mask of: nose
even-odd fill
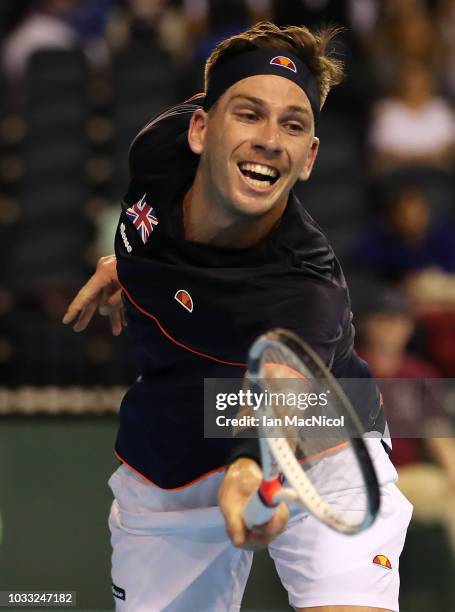
[[[283,146],[282,148],[281,136],[279,126],[273,120],[266,120],[258,128],[252,143],[254,149],[263,153],[275,156],[281,153]]]

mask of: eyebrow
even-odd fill
[[[262,99],[249,95],[239,93],[232,97],[229,102],[230,103],[240,98],[248,101],[254,104],[261,106],[265,106],[266,104]],[[295,112],[300,113],[306,115],[312,115],[309,109],[305,107],[294,105],[290,106],[286,107],[286,111]]]

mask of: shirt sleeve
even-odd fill
[[[352,350],[349,356],[339,363],[334,364],[332,372],[350,401],[360,419],[363,428],[365,432],[377,432],[383,435],[386,427],[386,420],[382,405],[382,401],[380,392],[371,372],[367,362],[360,358],[356,351]]]

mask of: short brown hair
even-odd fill
[[[321,105],[321,109],[331,88],[341,82],[343,78],[343,65],[341,61],[331,56],[327,51],[328,44],[343,28],[335,26],[326,27],[313,32],[304,26],[291,26],[279,27],[270,22],[262,22],[241,33],[233,36],[219,43],[207,60],[205,66],[205,91],[207,91],[211,72],[214,67],[243,52],[257,48],[272,48],[282,51],[290,51],[303,60],[318,81]]]

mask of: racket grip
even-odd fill
[[[252,494],[243,512],[243,519],[247,527],[250,529],[255,526],[264,524],[271,519],[276,510],[276,505],[272,506],[265,505],[257,491]]]

